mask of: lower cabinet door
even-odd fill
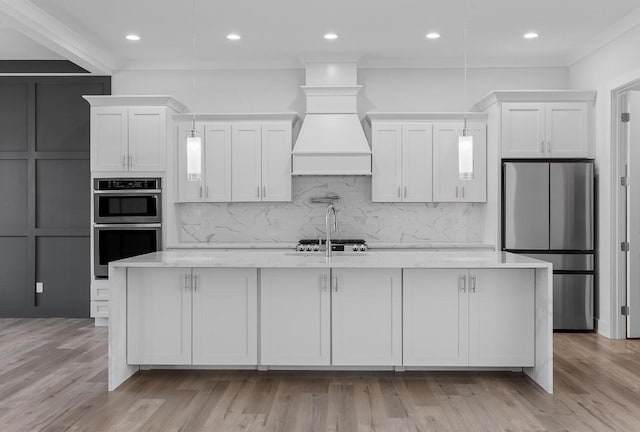
[[[202,365],[257,365],[257,269],[235,269],[193,268],[193,364]]]
[[[189,284],[192,269],[149,268],[128,268],[127,273],[127,356],[128,364],[163,365],[182,365],[191,363],[191,290]]]
[[[404,269],[403,274],[403,365],[408,366],[468,366],[468,297],[467,293],[468,279],[467,269]]]
[[[401,269],[333,269],[332,276],[332,365],[390,366],[402,364],[402,302]]]
[[[260,296],[261,324],[261,352],[260,365],[284,365],[297,366],[330,365],[330,324],[331,310],[329,284],[329,269],[261,269],[261,292]]]
[[[470,286],[469,301],[469,366],[520,367],[530,367],[534,365],[535,297],[535,269],[470,269],[470,278],[475,277],[475,287],[472,279]]]

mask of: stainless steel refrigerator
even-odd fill
[[[503,161],[502,240],[502,250],[527,255],[553,263],[554,314],[554,330],[594,330],[595,241],[594,230],[595,223],[594,170],[592,161],[558,161],[543,160],[539,161]]]

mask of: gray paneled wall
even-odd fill
[[[88,317],[90,290],[89,234],[90,230],[89,105],[81,96],[89,94],[111,94],[110,77],[0,77],[0,317],[58,316],[71,317]],[[35,282],[44,283],[44,293],[35,294]]]

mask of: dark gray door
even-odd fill
[[[508,249],[531,250],[545,250],[549,248],[549,163],[504,163],[504,215],[503,219],[504,229],[504,247]]]
[[[550,163],[550,248],[554,250],[578,250],[585,251],[594,249],[594,176],[592,163],[584,162],[568,163]]]
[[[110,94],[110,77],[1,77],[0,82],[0,305],[0,316],[21,317],[35,316],[89,317],[90,289],[89,236],[90,230],[89,105],[81,96],[87,94]],[[35,294],[36,282],[42,282],[44,289],[42,294]]]

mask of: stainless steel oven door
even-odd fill
[[[98,224],[121,223],[131,223],[135,224],[144,223],[161,223],[161,191],[157,190],[141,190],[139,191],[94,191],[94,222]]]
[[[161,224],[140,224],[104,225],[96,224],[94,227],[94,274],[96,278],[104,278],[108,277],[108,266],[109,262],[157,251],[161,250]]]

